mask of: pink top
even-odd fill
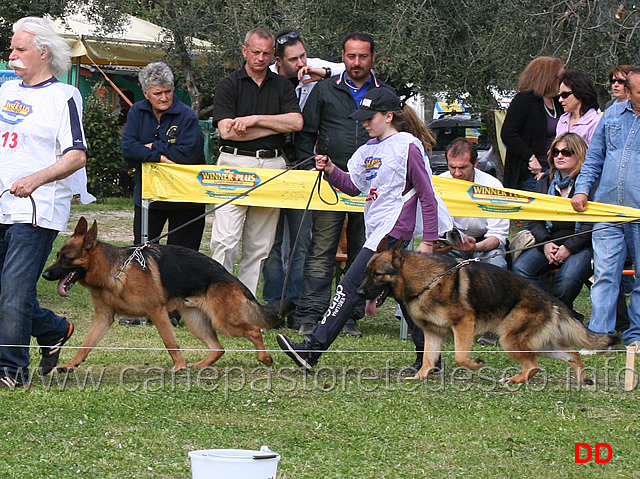
[[[568,131],[575,133],[581,136],[588,146],[599,122],[601,117],[593,107],[585,113],[569,130],[570,113],[564,113],[560,117],[556,127],[556,136]]]

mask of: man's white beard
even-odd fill
[[[8,68],[15,70],[16,68],[21,69],[25,69],[26,67],[22,61],[18,59],[19,60],[10,60],[7,64]]]

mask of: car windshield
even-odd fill
[[[437,140],[433,148],[435,150],[444,151],[453,140],[460,137],[466,138],[470,141],[476,143],[478,150],[488,150],[491,146],[487,132],[487,130],[480,127],[450,126],[452,127],[431,127],[436,134]]]

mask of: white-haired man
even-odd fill
[[[5,82],[0,88],[0,191],[6,192],[0,199],[0,345],[0,388],[22,386],[28,375],[30,336],[36,337],[42,353],[39,369],[40,374],[48,374],[57,364],[61,347],[73,333],[73,324],[38,304],[36,285],[58,232],[66,229],[72,196],[78,192],[85,203],[93,199],[86,191],[86,145],[82,124],[82,101],[77,88],[59,82],[56,77],[65,73],[70,65],[70,48],[45,19],[27,16],[14,24],[8,65],[22,79]]]

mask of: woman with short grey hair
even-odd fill
[[[170,69],[165,63],[158,62],[147,65],[138,75],[145,99],[137,102],[129,109],[122,137],[122,154],[130,168],[135,168],[134,205],[134,244],[142,244],[142,167],[144,163],[187,164],[205,164],[204,149],[204,138],[199,126],[199,121],[193,110],[174,95],[174,77]],[[204,204],[184,202],[153,201],[148,213],[148,239],[152,240],[160,236],[167,222],[169,233],[166,244],[183,246],[197,251],[200,245],[205,224],[204,214]],[[120,318],[121,323],[136,324],[132,318]],[[179,229],[184,223],[190,223]]]
[[[148,92],[150,87],[156,85],[165,87],[169,86],[173,88],[174,84],[174,77],[170,68],[164,62],[157,62],[149,64],[140,71],[138,77],[143,92]]]

